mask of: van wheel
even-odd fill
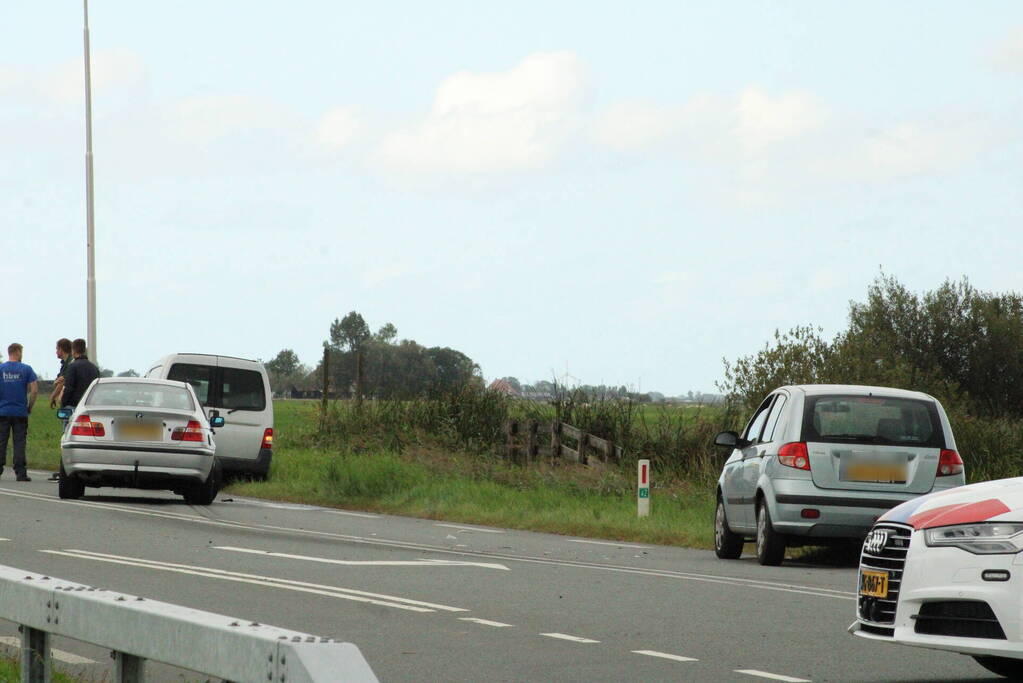
[[[221,469],[219,463],[215,460],[210,473],[205,482],[193,486],[185,490],[184,494],[184,498],[187,503],[195,505],[210,505],[215,499],[220,489],[222,478]]]
[[[737,559],[741,556],[743,547],[743,538],[730,530],[723,501],[719,496],[717,502],[714,525],[715,553],[719,559]]]
[[[781,564],[784,558],[786,543],[785,537],[774,530],[767,505],[762,497],[758,502],[757,509],[757,522],[756,547],[758,560],[761,565],[776,566]]]
[[[992,656],[973,656],[975,661],[989,671],[1003,677],[1015,680],[1023,679],[1023,660],[1004,657]]]
[[[84,493],[84,485],[78,477],[67,474],[62,462],[59,470],[58,495],[60,499],[76,499],[81,497]]]

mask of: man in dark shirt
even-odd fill
[[[61,399],[61,407],[76,407],[91,383],[99,377],[99,368],[86,357],[86,342],[82,339],[77,339],[72,342],[72,354],[74,358],[73,362],[66,367],[64,386]]]
[[[60,401],[61,393],[64,383],[64,379],[67,368],[73,360],[72,355],[72,344],[70,340],[66,338],[62,338],[56,342],[56,354],[60,362],[60,366],[53,387],[50,397],[50,408],[56,408]]]
[[[0,365],[0,473],[5,465],[8,439],[13,435],[13,464],[17,481],[31,481],[27,474],[26,445],[28,426],[28,419],[37,397],[37,377],[32,368],[21,362],[23,348],[20,344],[12,343],[8,348],[9,361]]]

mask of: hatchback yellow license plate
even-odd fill
[[[888,594],[888,572],[879,571],[863,570],[860,575],[860,595],[871,597],[886,598]]]
[[[161,427],[159,424],[137,423],[119,424],[118,435],[121,440],[140,441],[159,441],[161,438]]]
[[[907,483],[907,466],[902,464],[866,463],[851,463],[846,467],[844,480],[851,481],[889,483]]]

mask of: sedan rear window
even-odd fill
[[[166,385],[137,382],[98,383],[85,401],[88,406],[103,406],[161,408],[181,410],[194,410],[194,404],[189,392],[184,388]]]
[[[803,440],[814,442],[894,445],[944,448],[944,436],[934,403],[923,400],[878,396],[825,395],[806,397],[803,421]]]

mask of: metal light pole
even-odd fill
[[[98,364],[98,357],[96,341],[96,308],[94,210],[91,95],[90,43],[88,21],[88,0],[83,0],[84,14],[84,51],[86,130],[86,195],[87,217],[87,346],[92,362]]]

